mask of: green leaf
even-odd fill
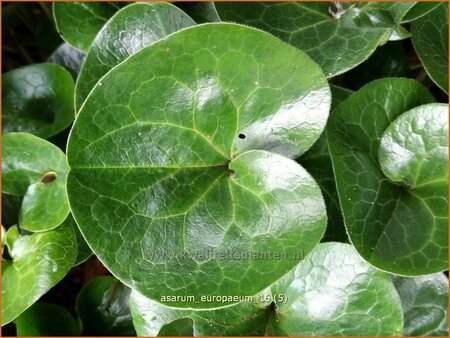
[[[302,258],[234,261],[210,255],[211,251],[234,251],[241,255],[247,251],[272,252],[293,256],[300,251],[308,253],[322,237],[326,221],[326,214],[320,190],[306,171],[293,161],[282,156],[252,149],[265,149],[294,158],[307,150],[319,136],[326,122],[330,101],[329,87],[320,69],[308,56],[265,32],[234,24],[205,24],[182,30],[141,50],[110,71],[93,90],[81,110],[72,131],[68,147],[68,159],[71,169],[68,181],[68,193],[74,217],[89,245],[107,268],[125,284],[156,300],[162,296],[194,294],[251,295],[259,292],[292,268]],[[178,302],[172,306],[199,307],[195,304]],[[205,305],[212,307],[228,305],[214,302]],[[155,285],[154,280],[162,278],[166,282]]]
[[[196,23],[182,11],[171,4],[167,3],[138,3],[127,6],[116,13],[104,26],[94,40],[88,53],[84,64],[79,76],[76,87],[76,96],[75,98],[77,110],[79,109],[91,90],[101,77],[118,64],[144,47],[154,42],[163,38],[172,33],[184,28],[194,25]]]
[[[2,192],[18,196],[24,196],[19,215],[19,223],[21,228],[31,231],[43,231],[55,228],[62,223],[70,211],[66,190],[66,181],[68,169],[64,153],[54,145],[33,135],[24,133],[9,133],[4,135],[2,146]]]
[[[72,76],[75,80],[77,78],[83,64],[86,54],[80,50],[74,47],[67,43],[63,43],[49,56],[48,62],[54,63],[59,65],[65,68]]]
[[[221,21],[218,14],[213,2],[177,2],[174,4],[178,7],[191,17],[196,23],[219,22]]]
[[[131,290],[122,284],[116,278],[109,276],[101,276],[86,284],[77,296],[76,307],[78,313],[83,323],[83,335],[94,335],[92,336],[107,335],[130,336],[135,334],[131,318],[130,310],[128,304],[129,297]]]
[[[8,249],[8,252],[11,252],[13,247],[14,243],[19,237],[20,236],[18,227],[15,225],[8,229],[5,235],[5,243]]]
[[[403,334],[406,336],[448,336],[448,278],[442,273],[410,278],[406,277],[392,276],[392,278],[402,301],[404,317],[404,327]]]
[[[58,133],[70,125],[74,118],[74,88],[73,79],[67,71],[58,65],[47,63],[27,66],[16,69],[6,73],[2,77],[2,129],[4,133],[9,132],[27,132],[43,138],[47,138]]]
[[[53,2],[53,13],[57,29],[62,38],[68,43],[77,48],[83,51],[87,51],[98,32],[106,22],[118,9],[116,5],[110,2]]]
[[[412,22],[411,27],[413,45],[429,76],[441,89],[448,93],[448,7],[448,3],[442,3],[440,6],[425,16]]]
[[[335,183],[331,159],[329,154],[327,137],[325,131],[312,147],[298,159],[298,162],[311,174],[318,184],[322,191],[326,205],[328,222],[326,232],[322,241],[333,241],[346,242],[348,239],[345,229],[342,214],[340,210],[339,201]],[[331,84],[332,100],[332,110],[353,93],[351,90],[337,86]]]
[[[351,245],[340,243],[321,243],[292,271],[272,287],[272,295],[284,295],[282,302],[276,302],[276,315],[272,320],[269,329],[270,335],[277,335],[306,336],[315,335],[326,336],[331,335],[354,336],[380,336],[401,335],[403,324],[402,311],[399,297],[388,275],[372,267],[363,261]]]
[[[410,22],[422,17],[423,16],[427,14],[433,10],[441,4],[441,2],[436,2],[432,1],[434,2],[416,2],[414,6],[408,11],[404,17],[403,16],[402,22]]]
[[[351,335],[384,336],[401,334],[403,325],[402,309],[400,299],[388,275],[372,267],[363,261],[351,245],[339,243],[323,243],[316,246],[310,254],[294,269],[277,282],[266,292],[257,295],[251,300],[220,309],[199,311],[176,309],[164,306],[145,297],[135,291],[131,292],[130,305],[134,325],[139,336],[154,336],[168,333],[174,335],[178,331],[187,332],[190,328],[195,336],[207,335],[212,336],[243,335],[258,336],[277,335],[305,336],[312,335]],[[265,302],[267,296],[269,301]]]
[[[37,302],[20,315],[16,320],[15,323],[17,331],[17,336],[78,336],[81,332],[79,325],[70,312],[65,308],[56,304]]]
[[[244,302],[217,310],[211,310],[201,311],[176,309],[162,305],[145,297],[141,294],[133,290],[130,297],[130,306],[133,322],[138,336],[154,336],[175,335],[179,332],[187,334],[191,331],[194,336],[264,336],[271,313],[270,309],[261,308],[248,302]]]
[[[2,261],[2,326],[13,320],[34,303],[44,294],[48,291],[64,277],[72,266],[77,254],[77,246],[75,234],[73,228],[65,223],[56,229],[44,232],[20,236],[14,241],[12,249],[9,253],[13,261]]]
[[[368,3],[346,4],[327,2],[310,2],[306,3],[294,2],[254,2],[248,3],[218,2],[214,4],[222,20],[248,24],[267,31],[305,52],[319,64],[328,77],[340,74],[358,65],[368,58],[375,50],[377,46],[385,42],[390,37],[392,32],[398,25],[396,17],[401,15],[401,10],[405,5],[398,4]]]
[[[392,78],[374,81],[365,86],[338,107],[331,116],[327,129],[330,150],[342,212],[350,239],[360,254],[372,264],[384,270],[403,275],[417,275],[431,273],[447,269],[448,230],[447,226],[448,188],[447,155],[448,129],[447,106],[443,104],[420,105],[434,101],[426,89],[413,80]]]

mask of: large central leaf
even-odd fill
[[[169,302],[161,296],[251,295],[260,291],[282,276],[318,243],[324,232],[326,213],[320,190],[307,172],[295,162],[281,155],[293,158],[305,152],[319,136],[326,122],[330,103],[330,92],[325,77],[317,65],[305,54],[264,32],[235,24],[206,24],[183,30],[140,51],[110,71],[95,87],[81,109],[69,140],[68,159],[71,169],[68,179],[68,194],[74,216],[90,246],[107,267],[126,284],[158,302]],[[216,307],[238,302],[233,300],[202,303],[177,299],[169,305],[181,307]]]

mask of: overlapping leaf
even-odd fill
[[[4,135],[2,146],[2,192],[17,196],[23,196],[19,217],[19,223],[21,228],[31,231],[43,231],[55,228],[62,223],[70,212],[66,189],[66,181],[68,169],[64,153],[54,145],[33,135],[24,133],[9,133]]]
[[[412,39],[415,49],[427,72],[432,80],[448,94],[448,7],[448,3],[443,3],[438,7],[425,16],[415,21],[411,24],[412,32]]]
[[[74,86],[72,78],[68,72],[60,66],[48,63],[36,64],[19,68],[6,73],[2,77],[2,128],[3,132],[27,132],[43,138],[47,138],[58,133],[70,125],[74,118]]]
[[[76,105],[78,110],[91,90],[100,78],[115,66],[128,57],[148,45],[174,32],[186,27],[192,26],[196,23],[182,11],[170,4],[166,3],[140,3],[127,6],[115,14],[111,20],[106,23],[94,40],[90,49],[76,85]]]
[[[122,284],[116,278],[109,276],[101,276],[86,284],[77,296],[76,307],[78,313],[83,323],[83,335],[92,335],[96,336],[113,335],[119,335],[126,336],[135,335],[134,329],[132,324],[130,310],[128,304],[129,297],[131,290]]]
[[[116,3],[108,2],[75,2],[55,1],[53,4],[53,13],[57,29],[62,38],[71,45],[83,51],[87,51],[98,32],[112,15],[119,9]]]
[[[59,65],[63,67],[69,72],[75,80],[77,78],[83,64],[86,54],[80,50],[74,47],[67,43],[63,43],[49,56],[48,62],[54,63]]]
[[[400,299],[388,275],[372,267],[361,259],[355,250],[349,244],[333,243],[322,243],[315,247],[311,253],[300,264],[264,293],[256,296],[253,302],[245,302],[218,310],[197,311],[191,310],[179,310],[163,306],[133,291],[130,300],[130,306],[134,324],[138,335],[153,336],[163,333],[189,332],[189,326],[194,335],[274,335],[279,336],[338,335],[360,335],[377,336],[398,335],[402,333],[403,321]],[[269,296],[274,302],[264,304],[265,295]]]
[[[56,304],[37,302],[20,315],[16,320],[15,323],[17,331],[17,336],[78,336],[81,332],[79,324],[70,312],[65,308]]]
[[[384,270],[405,275],[418,275],[441,271],[447,269],[448,231],[447,226],[448,190],[447,186],[448,176],[447,168],[448,158],[448,119],[447,106],[443,104],[425,104],[434,100],[424,88],[413,80],[390,78],[375,81],[365,86],[340,105],[331,117],[327,129],[329,144],[341,206],[350,240],[362,256],[371,263]]]
[[[399,26],[402,17],[415,3],[392,3],[370,2],[351,3],[329,2],[257,2],[249,3],[218,2],[214,4],[222,20],[243,23],[254,26],[267,31],[305,52],[319,64],[327,76],[333,76],[344,72],[356,66],[368,58],[375,50],[377,46],[387,41],[395,30],[398,37],[405,37],[405,33]]]
[[[409,277],[392,276],[396,288],[401,298],[404,316],[404,327],[403,334],[406,336],[448,336],[448,278],[442,273],[435,274],[416,277]]]
[[[293,267],[303,256],[294,257],[298,251],[309,252],[322,237],[326,221],[325,210],[320,190],[306,171],[293,161],[269,151],[292,157],[302,154],[317,140],[325,124],[330,103],[330,92],[323,73],[308,56],[264,32],[235,24],[207,24],[186,29],[139,51],[109,72],[93,90],[80,112],[71,134],[68,147],[68,158],[71,169],[68,181],[68,191],[73,214],[91,248],[107,267],[127,285],[156,300],[166,295],[206,294],[227,295],[252,295],[262,290]],[[231,251],[240,257],[249,252],[272,254],[276,252],[293,258],[281,260],[273,257],[265,260],[223,258],[222,253]],[[176,302],[173,306],[198,307],[196,303]],[[209,307],[223,306],[228,303],[210,302]],[[155,286],[154,279],[161,280]]]
[[[12,260],[2,260],[2,325],[8,324],[39,299],[44,294],[48,291],[65,276],[72,266],[77,255],[77,246],[75,234],[73,229],[69,224],[64,224],[56,229],[44,232],[36,233],[29,235],[22,235],[14,236],[16,239],[9,244],[10,249],[9,254]]]

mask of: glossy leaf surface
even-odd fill
[[[417,53],[431,79],[443,90],[448,93],[448,17],[448,3],[444,3],[425,16],[415,21],[411,24],[412,34],[412,40]]]
[[[80,328],[78,323],[70,312],[65,308],[56,304],[37,302],[20,315],[16,320],[15,323],[17,331],[17,336],[78,336],[80,333]]]
[[[128,304],[129,297],[131,290],[122,284],[116,278],[109,276],[101,276],[86,284],[77,296],[76,307],[78,313],[83,323],[83,335],[95,335],[93,336],[115,335],[130,336],[135,334],[131,319],[131,316]]]
[[[73,228],[66,223],[56,229],[44,232],[20,236],[15,240],[9,253],[13,261],[3,260],[2,265],[2,325],[9,323],[34,303],[44,294],[48,291],[65,276],[72,266],[77,254],[77,246],[75,234]]]
[[[74,47],[67,43],[63,43],[49,56],[48,62],[54,63],[59,65],[65,68],[71,74],[74,79],[76,79],[80,71],[84,61],[86,54],[80,50]]]
[[[95,253],[106,266],[127,285],[156,300],[165,295],[209,294],[232,295],[252,295],[262,290],[293,267],[302,258],[283,260],[222,259],[212,252],[279,252],[291,256],[299,250],[308,253],[322,237],[326,221],[325,210],[320,190],[306,171],[292,160],[262,150],[267,150],[294,157],[306,151],[319,136],[326,122],[330,101],[329,87],[321,71],[308,56],[265,32],[234,24],[205,24],[186,29],[141,50],[116,67],[96,85],[80,112],[69,139],[68,158],[71,169],[68,181],[69,198],[74,216],[84,236]],[[200,305],[178,302],[172,306],[187,307]],[[211,302],[207,306],[214,307],[227,305]],[[163,281],[156,286],[153,278]]]
[[[100,78],[116,65],[144,47],[180,29],[195,25],[195,22],[182,11],[176,7],[168,3],[139,3],[127,6],[116,13],[103,27],[93,42],[76,85],[76,105],[78,110],[91,90]]]
[[[422,17],[427,14],[433,10],[441,4],[441,2],[430,1],[430,2],[426,1],[428,2],[416,2],[416,3],[405,15],[402,20],[402,22],[410,22]]]
[[[54,18],[58,32],[64,40],[73,46],[81,50],[87,52],[96,35],[106,22],[118,9],[117,5],[110,2],[61,2],[53,2],[53,10]]]
[[[423,87],[413,80],[390,78],[375,81],[365,86],[340,105],[331,117],[327,129],[329,144],[344,221],[351,241],[361,255],[372,264],[384,270],[405,275],[420,275],[445,270],[447,266],[448,231],[447,227],[448,135],[447,105],[441,104],[422,105],[434,100]]]
[[[134,325],[138,336],[151,336],[174,335],[178,332],[188,333],[190,330],[196,336],[202,336],[206,335],[215,336],[233,336],[237,335],[248,336],[263,336],[270,318],[271,313],[270,309],[261,308],[250,303],[244,302],[221,309],[201,311],[175,309],[160,304],[145,297],[136,291],[132,291],[130,299],[130,307]]]
[[[254,297],[252,302],[243,302],[223,309],[202,311],[182,310],[163,306],[133,291],[130,300],[130,306],[136,331],[141,336],[153,336],[167,333],[188,332],[189,327],[195,336],[210,335],[244,335],[259,336],[266,335],[297,336],[320,335],[401,335],[403,324],[400,299],[388,275],[372,267],[361,259],[355,250],[349,244],[335,243],[322,243],[315,247],[311,253],[293,270],[272,286],[270,290]],[[270,302],[264,302],[264,295],[269,296]]]
[[[74,88],[73,79],[67,71],[58,65],[48,63],[26,66],[13,70],[2,75],[2,129],[4,133],[9,132],[27,132],[43,138],[47,138],[58,133],[70,125],[74,118]]]
[[[2,192],[18,196],[23,196],[19,217],[19,223],[21,228],[31,231],[43,231],[55,228],[62,223],[69,213],[69,207],[66,189],[66,181],[68,169],[64,153],[54,145],[33,135],[24,133],[9,133],[4,135],[2,146]]]
[[[396,288],[401,298],[404,316],[404,327],[403,334],[406,336],[448,336],[448,278],[442,273],[415,277],[406,277],[392,276]]]
[[[276,315],[273,319],[269,331],[271,335],[281,335],[300,336],[319,335],[323,336],[332,335],[352,336],[357,335],[378,336],[401,335],[403,324],[401,305],[399,297],[388,275],[372,267],[364,261],[360,257],[351,245],[340,243],[329,243],[320,244],[294,269],[272,287],[272,294],[285,294],[288,302],[276,302]]]
[[[321,67],[327,76],[334,76],[349,70],[364,61],[373,53],[377,46],[387,41],[398,24],[398,19],[409,4],[398,3],[394,4],[374,3],[352,3],[310,2],[306,3],[296,2],[250,2],[246,3],[218,2],[214,4],[222,20],[244,23],[267,31],[305,52],[313,58]]]

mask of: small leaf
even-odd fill
[[[393,281],[402,301],[404,317],[404,325],[403,336],[448,336],[448,278],[442,273],[435,274],[416,277],[409,277],[392,276]]]
[[[47,292],[65,276],[72,266],[77,254],[77,247],[75,234],[73,228],[65,223],[56,229],[49,231],[20,236],[14,241],[12,249],[9,253],[13,261],[3,260],[2,267],[2,325],[9,323],[38,300],[41,296]]]
[[[447,105],[441,104],[420,105],[433,101],[431,95],[414,80],[389,78],[374,81],[365,86],[340,105],[330,118],[327,130],[330,150],[342,212],[350,239],[360,254],[372,264],[384,270],[403,275],[417,275],[431,273],[447,269],[448,231],[447,227],[448,135]]]
[[[86,60],[80,73],[76,86],[76,96],[75,98],[77,110],[79,109],[89,93],[100,78],[115,66],[144,47],[154,42],[163,38],[172,33],[184,28],[195,25],[195,22],[179,9],[171,4],[167,3],[138,3],[127,6],[116,13],[105,25],[97,35],[87,55]]]
[[[363,261],[351,245],[340,243],[321,243],[294,269],[272,287],[272,294],[285,295],[282,302],[276,302],[276,314],[268,327],[270,335],[311,336],[327,336],[331,335],[354,336],[380,336],[401,335],[403,324],[402,311],[399,297],[388,275],[372,267]]]
[[[421,18],[412,22],[411,27],[413,45],[429,76],[441,89],[448,93],[448,7],[448,3],[442,3],[440,6]]]
[[[393,28],[397,28],[399,24],[397,19],[413,4],[369,2],[355,3],[325,2],[250,2],[246,3],[218,2],[214,4],[222,20],[248,24],[267,31],[305,52],[319,64],[328,78],[340,74],[358,65],[368,58],[375,50],[377,46],[386,42],[391,35]]]
[[[2,129],[4,133],[9,132],[27,132],[43,138],[47,138],[58,133],[70,125],[74,118],[74,86],[73,81],[69,73],[64,69],[58,65],[47,63],[27,66],[16,69],[6,73],[2,77]]]
[[[17,331],[17,336],[77,336],[80,334],[81,330],[78,323],[67,309],[56,304],[37,302],[20,315],[16,320],[15,323]]]
[[[2,147],[2,191],[6,193],[24,197],[22,201],[19,217],[19,223],[21,228],[31,231],[43,231],[53,229],[62,223],[70,211],[67,198],[66,187],[67,167],[65,155],[61,150],[52,144],[31,134],[21,133],[9,133],[4,135]]]
[[[74,47],[67,43],[63,43],[49,56],[48,62],[54,63],[59,65],[65,68],[72,76],[75,80],[77,78],[83,64],[86,54],[80,50]]]
[[[106,22],[118,9],[116,5],[110,2],[53,2],[53,12],[56,25],[58,31],[61,36],[66,42],[79,49],[86,52],[89,48],[91,44],[98,32]]]
[[[109,276],[101,276],[86,284],[77,296],[76,307],[78,313],[83,323],[83,335],[91,335],[98,336],[109,335],[128,336],[135,335],[128,303],[129,297],[131,290],[122,284],[116,278]]]
[[[5,243],[8,249],[8,252],[11,252],[15,241],[18,239],[20,234],[19,233],[18,227],[15,225],[8,229],[5,235]]]

